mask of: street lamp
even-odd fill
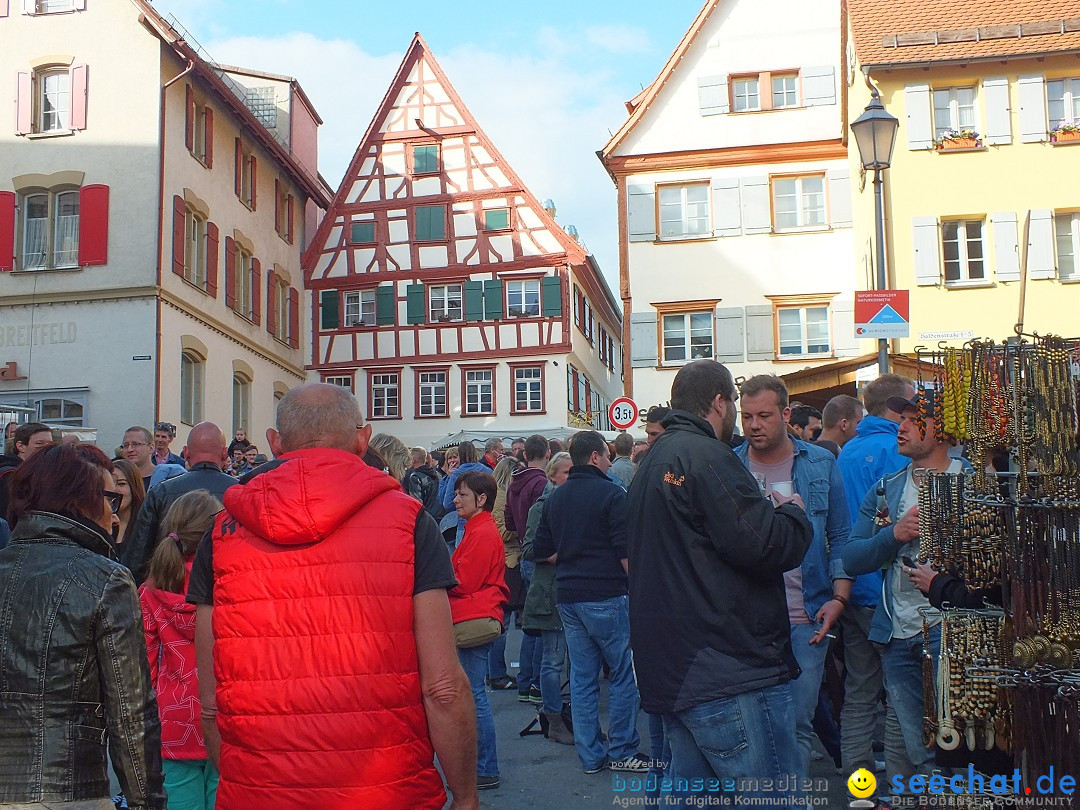
[[[872,97],[864,112],[850,126],[856,140],[864,170],[874,172],[877,269],[877,290],[887,290],[887,281],[885,259],[883,195],[882,188],[882,171],[890,167],[899,120],[888,113],[881,102],[877,88],[871,87]],[[881,375],[889,372],[888,341],[882,337],[879,341],[878,364]]]

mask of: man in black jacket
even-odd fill
[[[169,508],[180,496],[195,490],[205,489],[220,500],[227,488],[237,483],[236,479],[221,470],[227,459],[225,435],[215,423],[204,422],[194,426],[188,436],[185,452],[190,465],[187,473],[158,484],[148,492],[137,517],[131,539],[119,548],[121,562],[129,568],[137,584],[142,584],[146,577],[147,566],[159,539],[159,528]]]
[[[742,796],[771,797],[774,802],[797,791],[789,775],[797,772],[798,754],[790,681],[800,674],[791,649],[783,573],[799,566],[814,534],[798,496],[776,496],[779,507],[762,497],[758,484],[725,443],[734,431],[736,390],[729,370],[712,360],[698,360],[683,367],[675,378],[665,427],[638,470],[627,498],[631,637],[643,709],[662,716],[672,755],[670,775],[676,779],[703,780],[706,791],[710,780],[757,780],[735,786]],[[775,780],[772,793],[755,790],[769,778]]]

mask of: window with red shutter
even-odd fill
[[[189,151],[193,151],[194,147],[195,109],[195,103],[191,87],[190,85],[185,85],[185,143],[186,147]]]
[[[15,237],[16,205],[16,196],[14,192],[2,191],[0,195],[0,271],[12,271],[14,267]]]
[[[94,266],[106,264],[108,255],[109,221],[109,189],[107,185],[94,184],[82,187],[79,194],[78,266]]]
[[[214,116],[213,109],[208,106],[205,108],[204,121],[204,150],[203,161],[208,169],[212,169],[213,165],[214,127]]]
[[[242,187],[244,157],[241,139],[236,137],[234,143],[234,192],[239,199],[243,200],[243,185]]]
[[[33,119],[33,89],[32,74],[28,72],[17,73],[16,102],[16,135],[26,135],[32,133]]]
[[[71,105],[70,128],[74,130],[86,130],[88,94],[88,65],[82,64],[73,66],[70,71]]]
[[[212,222],[208,222],[207,227],[207,283],[206,290],[212,297],[216,298],[218,284],[219,248],[219,228]]]
[[[295,349],[299,348],[299,298],[298,291],[294,288],[288,288],[288,302],[289,324],[288,343],[291,348]]]
[[[184,198],[178,195],[173,198],[173,258],[172,265],[174,274],[183,277],[185,272],[186,226],[186,204]]]
[[[267,305],[266,318],[267,330],[269,334],[276,336],[277,332],[277,306],[276,302],[277,288],[276,274],[272,271],[267,271]]]
[[[255,325],[259,325],[261,318],[261,298],[262,294],[261,279],[261,264],[259,260],[253,257],[251,263],[252,314],[252,320]]]
[[[235,309],[236,303],[236,280],[235,276],[236,254],[236,247],[233,238],[227,236],[225,240],[225,302],[227,307],[231,309]]]

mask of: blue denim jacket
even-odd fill
[[[906,467],[884,478],[885,492],[884,496],[892,523],[883,527],[877,526],[874,520],[878,510],[878,498],[876,485],[866,494],[844,555],[844,564],[851,572],[859,575],[876,572],[879,582],[878,604],[872,618],[868,640],[885,644],[891,640],[893,631],[890,578],[894,575],[893,563],[904,544],[898,542],[894,535],[895,522],[901,518],[899,511],[908,477]],[[972,469],[967,460],[962,460],[962,468],[966,473]]]
[[[865,497],[882,477],[906,468],[910,460],[899,454],[897,447],[898,424],[882,417],[867,415],[860,421],[854,438],[844,445],[837,461],[845,485],[852,526],[857,524],[861,505]],[[879,603],[882,581],[880,572],[876,570],[870,573],[857,576],[853,585],[851,601],[856,605],[866,607],[876,607]]]
[[[832,581],[838,579],[850,579],[843,569],[842,555],[850,530],[850,519],[843,481],[834,458],[830,452],[792,437],[794,452],[792,478],[794,491],[801,496],[806,506],[806,511],[814,530],[814,538],[801,564],[804,605],[809,617],[812,621],[825,602],[832,598]],[[745,442],[733,450],[735,454],[748,469],[749,442]]]

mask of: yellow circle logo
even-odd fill
[[[871,772],[864,768],[862,768],[852,773],[847,782],[848,788],[851,794],[858,798],[866,798],[872,795],[876,789],[876,778]]]

